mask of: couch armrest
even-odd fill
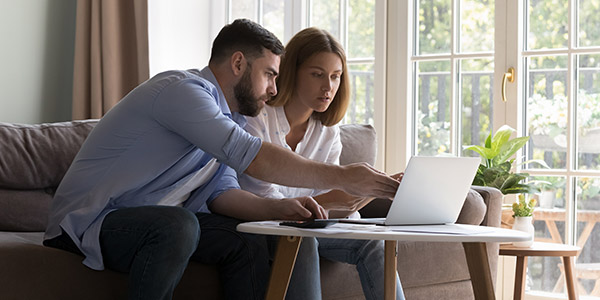
[[[501,213],[502,194],[495,188],[476,186],[471,186],[458,218],[457,223],[478,225],[499,227],[499,222],[497,222]]]
[[[481,224],[482,225],[496,227],[500,227],[501,221],[502,206],[503,198],[503,194],[497,189],[492,187],[476,186],[470,187],[481,195],[486,206],[486,211],[485,216]]]
[[[58,186],[82,144],[98,121],[93,119],[64,122],[33,124],[0,123],[0,187],[8,189],[25,190],[53,188]]]

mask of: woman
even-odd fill
[[[252,134],[266,141],[281,145],[307,158],[324,162],[338,164],[342,147],[337,124],[343,117],[348,106],[350,90],[345,54],[340,44],[326,31],[315,28],[307,28],[296,34],[287,44],[280,68],[280,76],[276,82],[280,93],[265,106],[258,116],[249,119],[245,129]],[[319,273],[319,255],[330,260],[344,262],[356,265],[366,299],[383,299],[384,273],[384,253],[382,241],[305,238],[302,242],[288,291],[288,299],[321,299],[321,293]],[[242,174],[239,179],[242,188],[263,197],[280,198],[290,198],[302,196],[312,196],[328,211],[347,211],[346,215],[352,213],[372,200],[349,195],[339,191],[327,191],[288,187],[267,183]],[[397,276],[397,299],[405,299]]]

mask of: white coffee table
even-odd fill
[[[397,241],[450,242],[462,242],[464,248],[469,271],[476,300],[495,298],[491,274],[487,255],[486,242],[501,242],[524,241],[531,237],[526,233],[509,229],[470,225],[457,225],[403,226],[386,226],[343,224],[339,223],[324,229],[304,229],[285,226],[280,226],[278,221],[264,221],[242,223],[237,226],[237,231],[249,233],[280,236],[277,250],[274,259],[272,271],[266,297],[267,300],[276,299],[284,299],[302,237],[318,237],[325,238],[385,240],[385,299],[395,299],[395,276],[397,269]]]

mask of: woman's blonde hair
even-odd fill
[[[324,126],[331,126],[337,124],[345,115],[350,99],[350,84],[348,76],[345,53],[339,42],[330,34],[327,31],[312,27],[298,32],[287,44],[280,65],[280,74],[277,80],[277,86],[279,93],[275,97],[266,103],[273,106],[283,106],[291,99],[296,90],[297,71],[302,64],[314,55],[324,52],[335,53],[340,57],[342,64],[342,73],[338,90],[328,109],[323,112],[313,112],[313,117],[317,118]]]

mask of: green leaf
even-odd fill
[[[491,148],[497,153],[504,144],[509,140],[511,135],[515,130],[509,126],[507,125],[503,125],[496,133],[494,137],[492,139]]]
[[[501,169],[497,168],[486,168],[482,173],[482,177],[484,181],[484,182],[489,183],[494,182],[498,177],[503,176],[501,175],[507,172],[503,172]]]
[[[477,145],[469,145],[471,146],[466,146],[465,145],[464,150],[471,150],[477,152],[481,157],[485,159],[489,159],[493,158],[493,153],[490,149]]]
[[[473,185],[482,186],[486,186],[483,176],[483,171],[487,168],[482,164],[480,164],[477,171],[473,181],[472,184]]]
[[[490,130],[490,134],[487,137],[485,141],[485,147],[488,148],[492,148],[491,143],[492,136],[492,132]]]
[[[501,187],[501,190],[505,190],[513,187],[517,185],[519,181],[520,181],[526,178],[526,177],[519,174],[510,174],[503,183]]]
[[[513,139],[509,141],[502,145],[498,152],[498,155],[493,159],[493,163],[498,163],[503,162],[507,160],[515,153],[520,149],[528,142],[529,138],[528,136],[524,137],[521,137]]]
[[[520,194],[535,193],[540,191],[537,187],[527,184],[518,184],[514,186],[501,191],[503,192],[503,194]]]
[[[529,193],[529,188],[525,186],[526,187],[517,186],[516,186],[502,190],[501,191],[504,195],[513,194],[518,194]]]
[[[495,165],[495,168],[499,168],[498,169],[503,171],[504,173],[509,174],[512,167],[512,163],[508,161],[506,161],[499,164]]]
[[[529,193],[530,189],[531,188],[527,185],[523,184],[518,184],[500,191],[504,192],[502,193],[505,194],[522,194]]]

